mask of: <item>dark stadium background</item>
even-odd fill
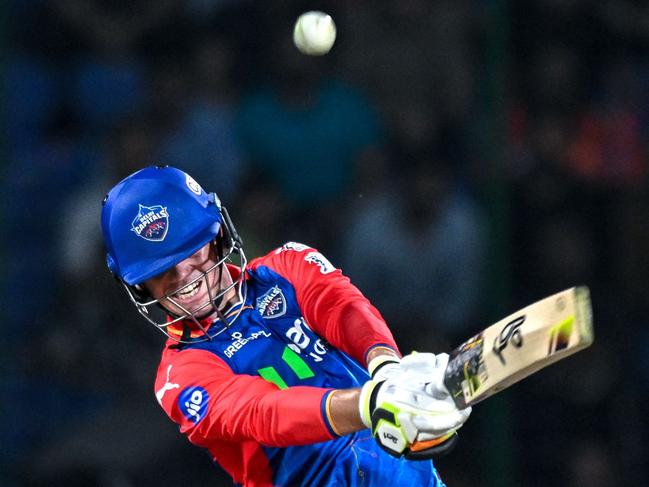
[[[143,165],[166,163],[185,169],[208,189],[220,193],[253,258],[290,239],[313,244],[351,276],[385,315],[404,351],[445,351],[492,322],[537,299],[575,284],[588,284],[594,300],[595,346],[542,372],[478,406],[463,429],[457,450],[437,463],[448,486],[647,486],[648,432],[645,401],[649,382],[649,157],[649,3],[636,0],[336,0],[322,2],[218,0],[12,0],[2,4],[2,123],[0,285],[2,345],[0,356],[0,486],[171,487],[181,485],[229,485],[229,480],[175,430],[156,403],[151,386],[164,337],[139,317],[105,268],[99,232],[100,203],[109,186]],[[291,27],[298,13],[312,9],[327,10],[338,24],[338,39],[330,55],[320,58],[303,57],[291,46]]]

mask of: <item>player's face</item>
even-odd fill
[[[222,289],[226,288],[232,284],[232,278],[224,263],[208,272],[218,261],[214,245],[208,243],[191,256],[161,274],[146,281],[144,285],[153,298],[160,299],[160,304],[175,315],[182,315],[188,313],[195,314],[197,318],[206,318],[215,312],[212,305],[205,306],[205,304],[212,301]],[[236,297],[235,289],[230,289],[224,296],[222,300],[216,300],[222,310]]]

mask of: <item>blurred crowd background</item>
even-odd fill
[[[639,0],[346,0],[318,1],[174,0],[15,0],[4,2],[2,163],[0,175],[2,351],[0,355],[0,486],[155,487],[229,485],[227,477],[181,435],[154,401],[153,380],[164,338],[141,318],[106,269],[99,227],[100,204],[109,187],[135,170],[150,164],[170,164],[188,171],[206,188],[220,194],[244,240],[248,256],[258,256],[289,240],[310,243],[328,256],[371,298],[390,324],[403,351],[447,351],[492,322],[533,301],[576,284],[587,284],[593,294],[596,342],[590,349],[552,367],[476,407],[456,450],[437,464],[449,486],[647,486],[649,430],[645,405],[649,387],[649,3]],[[338,26],[338,40],[329,56],[313,58],[300,55],[291,43],[292,24],[300,12],[314,9],[331,12]]]

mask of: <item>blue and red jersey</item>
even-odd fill
[[[379,313],[350,281],[317,250],[297,243],[288,243],[265,256],[252,261],[246,270],[247,295],[238,319],[224,332],[207,341],[178,345],[172,340],[168,341],[162,355],[155,384],[156,398],[165,411],[192,443],[208,450],[213,459],[230,474],[235,483],[248,486],[331,485],[442,485],[431,462],[416,462],[393,458],[379,448],[367,430],[340,437],[329,417],[329,401],[332,390],[359,387],[369,378],[364,366],[367,354],[374,346],[385,346],[398,350],[393,337]]]

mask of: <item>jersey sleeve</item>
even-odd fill
[[[217,356],[206,350],[185,350],[175,352],[161,362],[155,386],[156,398],[168,416],[180,426],[180,431],[186,435],[191,442],[199,446],[207,447],[215,440],[240,441],[253,440],[266,446],[277,447],[308,444],[332,439],[336,436],[327,415],[328,400],[331,390],[313,387],[300,386],[282,390],[259,377],[235,373]]]
[[[266,256],[252,262],[251,268],[266,265],[285,278],[293,285],[299,306],[308,325],[319,335],[335,347],[343,351],[365,366],[367,354],[372,348],[380,346],[387,347],[399,353],[398,348],[386,323],[378,311],[361,292],[340,270],[336,268],[316,249],[298,243],[288,243]]]

